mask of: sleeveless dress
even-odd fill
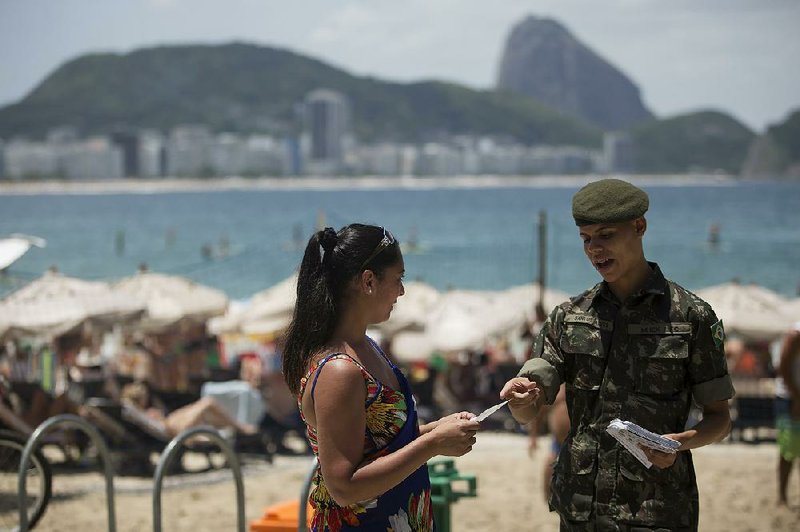
[[[423,464],[398,485],[374,499],[343,507],[338,505],[329,494],[319,468],[315,474],[309,500],[314,510],[311,528],[312,532],[334,532],[356,530],[396,532],[434,532],[434,528],[429,479],[427,465]],[[340,353],[332,354],[313,364],[301,381],[298,399],[300,414],[307,426],[307,437],[314,453],[318,456],[318,446],[316,430],[306,422],[302,409],[302,397],[311,375],[314,375],[311,391],[312,399],[319,372],[329,360],[346,360],[358,366],[364,379],[367,395],[365,404],[366,422],[364,441],[363,461],[370,461],[398,450],[415,439],[419,432],[417,415],[409,383],[399,369],[387,358],[376,344],[370,340],[373,346],[389,363],[400,385],[400,390],[394,390],[378,381],[358,362],[347,354]]]

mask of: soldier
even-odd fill
[[[723,350],[724,330],[710,306],[696,296],[663,276],[657,264],[645,260],[642,241],[647,225],[644,215],[650,203],[645,192],[624,181],[606,178],[583,187],[573,196],[572,211],[587,256],[604,281],[554,309],[540,331],[532,356],[516,376],[504,385],[500,396],[508,400],[513,416],[521,423],[529,423],[543,403],[552,404],[561,383],[566,384],[566,399],[571,427],[554,469],[549,506],[559,514],[562,531],[609,531],[696,530],[698,525],[698,494],[690,450],[721,440],[731,430],[728,401],[734,393]],[[680,442],[679,452],[670,454],[648,449],[643,450],[655,467],[647,469],[605,430],[613,418],[624,419]],[[703,419],[692,428],[685,428],[692,400],[703,410]]]

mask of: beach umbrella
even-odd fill
[[[140,324],[143,329],[150,330],[165,329],[183,323],[205,323],[209,318],[223,314],[228,306],[228,298],[224,292],[195,282],[183,277],[152,272],[142,271],[130,277],[125,278],[112,285],[113,290],[145,304],[146,312]]]
[[[478,348],[485,344],[490,337],[506,333],[518,326],[525,320],[525,314],[518,309],[504,305],[505,293],[494,291],[481,291],[453,290],[443,294],[437,303],[429,310],[425,325],[425,332],[429,337],[432,347],[437,350],[446,351],[453,351]]]
[[[86,322],[107,326],[140,318],[145,306],[139,302],[115,293],[107,282],[88,281],[48,271],[44,275],[9,295],[0,302],[0,321],[4,323],[6,337],[21,335],[40,335],[54,337],[69,331]]]
[[[0,239],[0,271],[4,270],[10,266],[19,259],[33,246],[41,248],[46,247],[46,241],[39,237],[21,234],[13,234],[8,237]]]
[[[477,291],[455,290],[442,294],[438,301],[427,311],[424,332],[433,350],[452,351],[481,348],[487,341],[520,331],[523,325],[533,317],[535,304],[538,300],[539,287],[535,284],[527,284],[499,291]],[[545,290],[544,303],[546,312],[567,299],[567,294],[556,290]]]
[[[271,317],[280,316],[291,316],[293,313],[296,299],[297,289],[297,274],[293,274],[271,287],[255,294],[252,298],[249,307],[248,305],[247,319],[258,320]]]
[[[404,330],[394,335],[391,340],[391,352],[393,356],[398,362],[405,363],[409,363],[428,360],[430,356],[435,350],[428,335],[421,331]]]
[[[231,301],[223,315],[211,317],[207,322],[207,326],[208,332],[214,335],[233,334],[240,332],[241,326],[241,322],[248,308],[249,300],[241,300],[237,301]]]
[[[764,287],[756,285],[742,285],[738,283],[730,282],[698,290],[696,294],[712,306],[718,318],[722,319],[726,333],[734,333],[751,340],[773,340],[784,334],[796,319],[790,315],[789,301],[782,296]]]
[[[279,332],[286,328],[290,322],[293,314],[296,297],[297,274],[294,274],[271,287],[254,294],[249,300],[235,305],[231,305],[224,315],[209,321],[209,331],[215,334],[225,334],[238,333],[267,335]]]
[[[0,307],[0,337],[4,341],[23,336],[38,336],[51,339],[73,330],[85,322],[87,318],[85,311],[78,305],[67,305],[44,303],[36,303],[14,304],[2,303]]]
[[[424,328],[426,318],[430,309],[439,301],[441,294],[437,289],[423,282],[417,281],[410,281],[404,285],[405,293],[397,300],[389,320],[379,325],[380,330],[390,337],[406,329],[419,330]]]
[[[515,286],[504,291],[505,297],[505,304],[510,305],[521,312],[523,312],[528,319],[534,318],[536,304],[539,300],[540,288],[538,283],[530,283],[523,285]],[[553,308],[569,299],[569,295],[562,291],[550,288],[546,288],[544,292],[544,297],[542,298],[545,316],[549,315]]]
[[[796,298],[789,300],[786,306],[786,314],[795,322],[800,322],[800,298]]]

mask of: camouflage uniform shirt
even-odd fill
[[[604,282],[555,308],[542,328],[534,349],[534,358],[526,362],[519,374],[538,382],[551,405],[562,381],[565,385],[571,428],[554,469],[549,506],[561,515],[562,530],[692,530],[697,528],[698,500],[696,481],[690,451],[679,452],[673,466],[663,470],[653,467],[648,470],[604,430],[615,417],[630,421],[659,434],[683,432],[693,398],[698,405],[731,398],[734,392],[722,348],[723,330],[710,306],[692,293],[665,278],[656,264],[649,263],[653,271],[644,287],[621,304]]]

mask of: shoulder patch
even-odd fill
[[[717,347],[722,347],[724,344],[725,336],[723,324],[723,321],[720,319],[710,327],[712,336],[714,342]]]

